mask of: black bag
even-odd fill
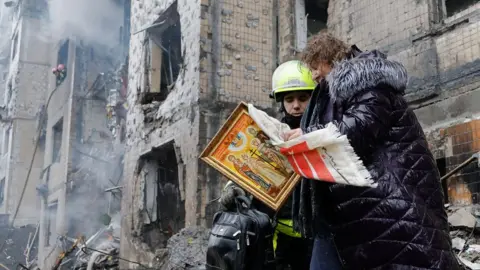
[[[206,267],[207,270],[271,270],[275,269],[275,261],[273,249],[273,237],[274,229],[272,224],[268,215],[257,210],[251,207],[251,201],[247,198],[243,196],[236,197],[237,209],[233,211],[221,211],[216,213],[214,217],[213,224],[209,239],[207,252]]]

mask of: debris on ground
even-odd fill
[[[168,270],[204,270],[206,261],[206,252],[208,243],[209,229],[201,227],[188,227],[181,230],[170,238],[167,243],[167,247],[156,251],[156,256],[153,262],[141,262],[147,269]],[[119,240],[120,228],[118,219],[112,219],[111,223],[94,234],[78,245],[77,250],[65,259],[60,269],[86,270],[103,269],[119,270],[120,259],[119,252],[120,242]],[[74,243],[78,239],[67,238],[70,242]]]
[[[448,221],[451,227],[459,227],[470,228],[474,228],[476,223],[476,218],[472,213],[471,211],[467,210],[467,208],[463,207],[461,208],[454,209],[450,211],[449,212]]]
[[[30,225],[18,227],[13,227],[7,224],[9,222],[3,222],[0,226],[0,247],[2,247],[0,254],[0,262],[2,265],[0,269],[16,269],[19,264],[30,267],[30,266],[34,265],[38,250],[37,248],[38,244],[38,234],[39,225]]]
[[[465,269],[476,270],[480,270],[480,223],[476,221],[480,218],[479,212],[476,206],[466,207],[453,207],[446,205],[448,215],[448,219],[450,227],[450,236],[452,240],[452,246],[457,255],[460,262],[464,265]]]
[[[185,270],[183,269],[198,270],[205,269],[206,258],[206,254],[208,243],[209,234],[210,230],[202,227],[189,227],[183,229],[178,233],[174,235],[168,240],[167,249],[169,254],[168,259],[169,269],[176,270]]]

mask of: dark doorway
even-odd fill
[[[180,231],[185,226],[185,205],[181,195],[179,183],[177,158],[173,142],[164,145],[158,148],[154,148],[151,152],[142,157],[143,167],[140,176],[144,178],[145,183],[144,188],[144,218],[143,237],[145,242],[153,249],[166,247],[167,241],[170,237]]]

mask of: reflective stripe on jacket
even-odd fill
[[[281,233],[291,237],[297,238],[301,238],[302,237],[301,233],[297,232],[293,230],[293,220],[289,219],[278,219],[273,238],[273,243],[274,251],[276,251],[277,245],[278,232],[279,233]]]

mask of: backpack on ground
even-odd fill
[[[273,237],[274,229],[272,224],[268,215],[257,210],[251,207],[251,200],[242,195],[236,198],[237,209],[230,211],[221,211],[216,213],[214,217],[213,224],[209,239],[207,253],[206,266],[206,270],[271,270],[275,269],[275,265],[273,247]]]

